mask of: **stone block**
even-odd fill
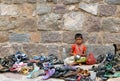
[[[73,31],[78,30],[82,30],[83,29],[83,25],[84,19],[85,18],[83,14],[79,12],[70,12],[65,14],[64,13],[63,19],[64,17],[64,25],[62,29],[65,30],[72,30]]]
[[[51,8],[50,5],[44,4],[37,4],[37,6],[36,11],[38,15],[41,15],[51,12]]]
[[[101,29],[101,21],[99,20],[102,20],[98,17],[87,15],[84,23],[84,30],[87,32],[99,32]]]
[[[29,43],[27,44],[23,44],[23,48],[24,52],[30,56],[31,57],[36,56],[34,55],[38,55],[45,54],[46,56],[46,48],[47,50],[46,46],[39,44],[31,43],[33,44]]]
[[[50,14],[46,15],[44,15],[39,17],[37,25],[38,25],[38,29],[41,30],[60,30],[60,28],[62,21],[61,23],[59,19],[61,19],[61,15],[53,13]]]
[[[66,5],[78,3],[82,0],[64,0],[64,4],[68,4]]]
[[[109,44],[115,44],[113,43],[119,44],[120,42],[120,33],[107,33],[107,32],[103,34],[104,43]]]
[[[5,32],[0,32],[0,43],[7,42],[9,41],[9,34]]]
[[[86,3],[79,3],[79,8],[85,11],[94,15],[97,15],[98,5],[97,3],[88,3],[90,4]]]
[[[114,54],[115,52],[115,50],[113,46],[111,45],[107,46],[101,45],[87,45],[87,56],[89,53],[93,53],[95,56],[96,57],[103,54],[106,55],[107,53],[111,53]]]
[[[14,22],[15,26],[18,31],[36,31],[37,29],[37,25],[36,27],[37,23],[36,25],[36,20],[32,18],[17,18]]]
[[[57,4],[53,7],[55,8],[53,9],[55,13],[60,14],[62,14],[66,12],[65,5],[61,4]]]
[[[58,32],[49,32],[45,31],[47,32],[41,32],[41,42],[44,43],[55,43],[63,41],[62,40],[61,34]]]
[[[65,43],[72,44],[75,42],[75,34],[77,33],[81,33],[83,36],[83,41],[85,42],[86,41],[88,37],[88,33],[82,32],[77,32],[79,31],[74,32],[66,31],[68,32],[64,32],[62,33],[63,39],[64,44]]]
[[[118,33],[120,32],[120,22],[119,24],[120,20],[119,18],[106,18],[102,20],[102,30],[105,32]]]
[[[17,5],[13,5],[1,4],[1,15],[4,15],[2,16],[7,15],[14,16],[19,15],[19,10]]]
[[[22,34],[12,33],[9,38],[9,41],[12,42],[29,42],[30,40],[30,35],[28,34]]]
[[[114,5],[120,5],[120,0],[105,0],[106,3]]]
[[[115,14],[117,7],[118,6],[112,5],[99,5],[98,8],[98,15],[101,16],[111,16]]]
[[[30,37],[32,42],[38,42],[36,43],[40,42],[40,33],[38,32],[31,32],[31,36]]]

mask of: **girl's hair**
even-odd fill
[[[75,39],[79,38],[83,39],[83,38],[81,33],[77,33],[75,36]]]

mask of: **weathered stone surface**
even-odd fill
[[[29,42],[30,40],[30,35],[28,34],[22,34],[12,33],[10,37],[9,38],[10,42]]]
[[[46,3],[46,0],[36,0],[40,3]]]
[[[61,21],[60,23],[61,15],[53,13],[50,14],[41,16],[40,16],[38,20],[38,29],[41,30],[59,30],[60,29]]]
[[[44,4],[37,4],[37,6],[36,11],[38,15],[40,15],[48,13],[52,10],[51,9],[50,5]]]
[[[83,0],[84,2],[91,3],[96,3],[104,0]]]
[[[23,44],[11,44],[12,52],[12,54],[14,54],[19,51],[24,52],[22,45]]]
[[[64,4],[72,4],[80,2],[82,0],[64,0]]]
[[[44,43],[50,43],[61,42],[62,40],[61,34],[58,32],[49,32],[45,31],[47,32],[41,32],[41,42]]]
[[[14,23],[13,25],[12,21],[10,21],[8,17],[2,17],[4,16],[0,17],[0,29],[1,31],[6,30],[10,30],[15,28]]]
[[[120,5],[120,0],[105,0],[106,3],[116,5]]]
[[[84,25],[84,30],[88,32],[99,32],[101,28],[100,18],[93,16],[88,15],[87,17],[86,15],[86,19]]]
[[[120,34],[118,33],[115,34],[111,33],[104,33],[103,35],[104,43],[109,44],[114,43],[115,44],[119,44],[120,42]]]
[[[59,56],[60,58],[59,47],[60,46],[54,45],[48,45],[47,48],[47,54],[50,55],[51,54],[56,55],[60,60]]]
[[[87,45],[87,54],[92,53],[96,56],[94,57],[96,57],[102,54],[107,54],[109,52],[113,54],[115,53],[115,50],[113,46],[111,45],[107,46],[101,45]]]
[[[98,15],[103,16],[110,16],[115,14],[117,7],[118,6],[112,5],[99,5],[98,8]]]
[[[65,5],[61,4],[56,4],[58,5],[55,5],[54,9],[53,9],[55,13],[62,14],[66,12]]]
[[[70,55],[71,49],[71,44],[66,44],[68,45],[62,45],[60,48],[61,60],[63,58],[64,59],[72,55]],[[65,49],[66,53],[67,54],[63,54],[63,49]]]
[[[19,4],[19,9],[20,13],[18,13],[22,16],[27,17],[31,17],[33,14],[36,8],[36,6],[32,4],[24,3],[20,5]]]
[[[0,32],[0,43],[7,42],[9,41],[9,34],[5,32]]]
[[[103,36],[98,33],[94,32],[94,33],[89,34],[88,41],[89,44],[103,44],[102,37]]]
[[[32,42],[40,42],[40,33],[38,32],[31,32],[31,36],[30,37]]]
[[[107,18],[103,19],[102,23],[102,27],[103,31],[107,32],[105,31],[110,32],[111,32],[115,33],[120,32],[120,19],[118,18]]]
[[[4,43],[0,45],[0,57],[2,57],[7,56],[11,54],[11,50],[12,50],[10,45]]]
[[[31,18],[18,18],[18,19],[14,21],[15,27],[18,29],[16,30],[23,31],[33,31],[37,30],[36,21],[35,19]]]
[[[23,49],[25,53],[31,56],[37,55],[46,54],[46,48],[47,50],[46,46],[38,44],[33,44],[35,43],[31,44],[23,44]]]
[[[79,8],[83,9],[85,11],[94,15],[97,15],[98,4],[96,3],[88,3],[90,4],[86,3],[80,3],[79,6]]]
[[[64,14],[64,25],[63,29],[66,30],[74,30],[72,31],[77,30],[82,30],[83,26],[84,19],[84,15],[82,13],[78,12],[71,12]]]
[[[0,1],[1,2],[5,3],[6,4],[11,4],[12,2],[12,0],[4,0]]]
[[[20,4],[26,2],[26,0],[13,0],[13,3],[18,4]]]
[[[1,15],[10,15],[15,16],[19,14],[18,6],[16,5],[11,5],[1,4]]]
[[[86,41],[88,37],[88,33],[80,32],[74,32],[66,31],[68,32],[63,32],[62,37],[63,35],[63,41],[64,43],[73,44],[75,40],[75,34],[77,33],[81,33],[83,36],[83,41],[85,42]]]
[[[28,3],[36,3],[38,1],[36,0],[27,0]]]
[[[55,3],[56,4],[57,3],[61,3],[65,1],[63,0],[52,0],[54,4]]]

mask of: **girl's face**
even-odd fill
[[[76,38],[75,40],[77,45],[78,43],[78,45],[82,44],[82,38],[78,37],[80,38]]]

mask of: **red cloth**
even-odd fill
[[[74,44],[71,46],[72,53],[73,51],[74,56],[78,54],[83,55],[84,55],[84,54],[86,50],[86,46],[83,44],[80,45]]]

